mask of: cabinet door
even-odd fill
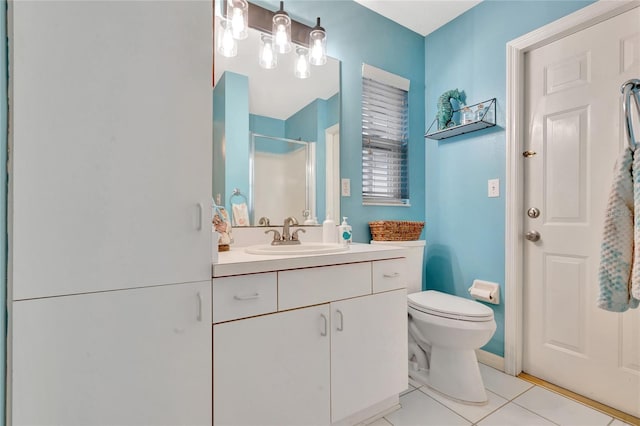
[[[214,325],[213,330],[214,356],[214,425],[321,425],[330,423],[329,305],[317,306]]]
[[[12,409],[13,425],[19,425],[211,425],[211,311],[210,282],[206,282],[21,301],[13,303]]]
[[[408,380],[407,361],[407,314],[406,289],[398,290],[331,303],[332,324],[331,341],[331,389],[332,421],[335,422],[393,396],[406,389]]]
[[[210,228],[212,103],[211,99],[212,1],[150,1],[55,1],[47,2],[11,2],[9,13],[11,62],[10,142],[11,150],[10,193],[12,279],[14,300],[164,284],[201,281],[211,278],[211,232]]]

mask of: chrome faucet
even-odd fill
[[[284,219],[284,222],[282,236],[282,240],[287,241],[291,241],[290,228],[290,226],[294,225],[298,225],[298,222],[296,218],[292,217],[288,217]]]
[[[270,245],[294,245],[301,244],[299,237],[299,232],[307,232],[301,228],[296,229],[292,234],[290,230],[291,226],[298,225],[298,221],[293,217],[287,217],[284,221],[283,229],[281,235],[279,231],[272,229],[265,231],[265,234],[273,232],[273,239]]]

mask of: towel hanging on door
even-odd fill
[[[636,308],[640,303],[632,294],[632,284],[633,278],[640,279],[640,264],[634,268],[634,257],[640,257],[640,229],[636,230],[640,225],[640,220],[634,228],[634,214],[640,215],[640,149],[635,153],[629,148],[625,148],[615,167],[613,182],[607,205],[603,239],[601,247],[601,256],[599,272],[600,293],[596,306],[609,311],[622,312],[630,308]],[[634,197],[639,203],[638,208],[634,207]],[[638,197],[633,196],[637,185]],[[634,256],[634,245],[637,251]],[[637,161],[634,165],[634,156]]]

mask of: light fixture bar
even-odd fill
[[[248,1],[248,26],[264,33],[271,34],[273,23],[273,16],[277,13],[264,8]],[[309,26],[292,19],[291,20],[291,41],[296,44],[307,47],[308,43],[309,35],[313,28]],[[226,18],[227,4],[227,0],[223,0],[222,8],[223,14]]]

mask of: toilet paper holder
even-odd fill
[[[480,280],[474,280],[472,286],[468,290],[472,298],[485,302],[495,304],[499,304],[500,294],[499,287],[498,283]]]

